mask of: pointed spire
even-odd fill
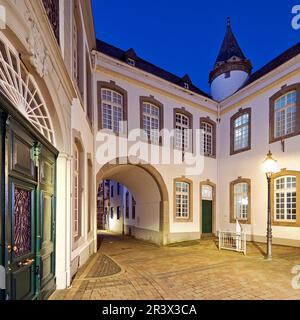
[[[231,22],[230,17],[227,17],[227,28],[231,28]]]
[[[251,73],[252,67],[251,62],[246,58],[237,41],[232,31],[231,24],[231,20],[228,16],[226,24],[226,31],[225,36],[218,55],[213,69],[210,73],[209,77],[209,81],[211,84],[213,80],[222,74],[227,73],[234,70],[243,71],[249,74]]]
[[[227,19],[227,28],[225,36],[219,53],[216,62],[216,64],[220,62],[225,62],[227,61],[234,56],[241,59],[246,59],[246,58],[241,49],[232,31],[231,26],[231,21],[229,16]]]

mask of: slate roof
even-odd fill
[[[231,57],[235,56],[241,59],[245,60],[246,58],[239,45],[232,31],[230,22],[230,18],[228,18],[227,21],[227,28],[225,36],[223,42],[216,60],[216,64],[219,62],[224,62],[228,61]]]
[[[246,87],[246,86],[262,77],[266,75],[278,67],[283,64],[300,54],[300,42],[299,42],[293,46],[275,58],[258,70],[252,74],[250,76],[243,86],[242,88]]]
[[[188,82],[189,77],[187,76],[179,77],[142,59],[136,55],[133,49],[125,51],[100,40],[97,40],[97,50],[102,53],[121,61],[126,62],[126,57],[131,56],[135,56],[135,66],[144,71],[159,77],[174,84],[184,87],[184,82]],[[300,54],[300,42],[299,42],[272,60],[255,72],[250,75],[248,79],[238,91],[264,76],[283,64]],[[240,57],[244,57],[243,53],[238,45],[234,44],[234,50],[228,51],[226,48],[230,42],[235,43],[236,41],[230,27],[226,41],[226,35],[223,44],[224,50],[221,50],[218,59],[226,59],[229,54],[240,55]],[[210,95],[206,93],[191,83],[189,83],[189,90],[208,98],[212,99]]]
[[[185,77],[179,77],[141,58],[137,56],[132,48],[126,51],[122,50],[101,40],[97,40],[97,51],[123,62],[126,62],[126,57],[128,57],[128,53],[130,53],[130,56],[133,57],[132,53],[134,52],[135,56],[135,67],[172,83],[179,86],[184,87],[185,78],[191,82],[188,82],[189,86],[189,90],[195,93],[211,99],[211,96],[194,85],[191,81],[189,77],[183,76]]]

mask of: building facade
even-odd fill
[[[1,299],[26,299],[47,298],[54,290],[68,287],[77,271],[97,249],[97,227],[111,230],[162,245],[175,242],[199,239],[205,234],[215,234],[219,231],[233,230],[236,218],[242,223],[249,240],[265,241],[267,201],[266,179],[260,165],[270,149],[279,162],[279,171],[272,177],[271,190],[272,203],[271,207],[274,243],[300,246],[300,156],[299,152],[300,114],[300,43],[294,46],[252,74],[252,65],[239,46],[228,20],[225,38],[210,77],[211,95],[205,93],[194,85],[188,75],[178,77],[142,59],[133,49],[123,50],[96,39],[90,1],[76,0],[20,0],[10,1],[0,0],[6,15],[6,27],[0,31],[0,81],[1,199],[0,264],[6,268],[6,290],[1,290]],[[105,153],[105,139],[111,135],[127,141],[129,148],[134,148],[134,142],[126,139],[134,129],[142,129],[141,143],[145,151],[154,148],[153,154],[164,154],[166,133],[175,129],[171,150],[173,155],[179,156],[179,161],[167,164],[156,161],[146,161],[142,152],[129,159],[126,152],[115,157],[114,162],[99,161]],[[187,174],[187,160],[199,149],[202,156],[197,173]],[[107,181],[109,198],[100,194],[105,192]],[[196,129],[200,130],[200,142],[197,136]],[[103,221],[99,216],[107,215]]]

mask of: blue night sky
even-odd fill
[[[251,61],[255,71],[293,45],[300,41],[300,31],[293,30],[291,26],[292,15],[291,10],[293,5],[300,4],[300,0],[223,0],[207,1],[193,0],[189,1],[175,0],[117,0],[111,1],[93,0],[93,10],[97,38],[123,49],[134,48],[138,56],[162,68],[179,76],[189,73],[193,83],[205,91],[209,92],[208,77],[209,73],[213,66],[225,33],[227,16],[231,16],[232,29],[244,53]]]

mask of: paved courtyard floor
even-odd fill
[[[212,299],[300,299],[300,289],[294,290],[291,283],[296,274],[292,274],[292,268],[296,265],[300,265],[300,248],[273,246],[273,261],[264,260],[265,245],[249,243],[247,247],[247,257],[239,253],[227,251],[218,251],[215,241],[210,239],[185,243],[176,246],[160,247],[127,237],[105,234],[101,236],[101,244],[99,252],[91,258],[87,264],[81,268],[69,289],[57,291],[49,299],[108,299],[136,299],[140,300],[161,299],[189,299],[193,300]],[[112,276],[104,276],[109,273],[119,272]],[[101,265],[101,270],[96,269]]]

